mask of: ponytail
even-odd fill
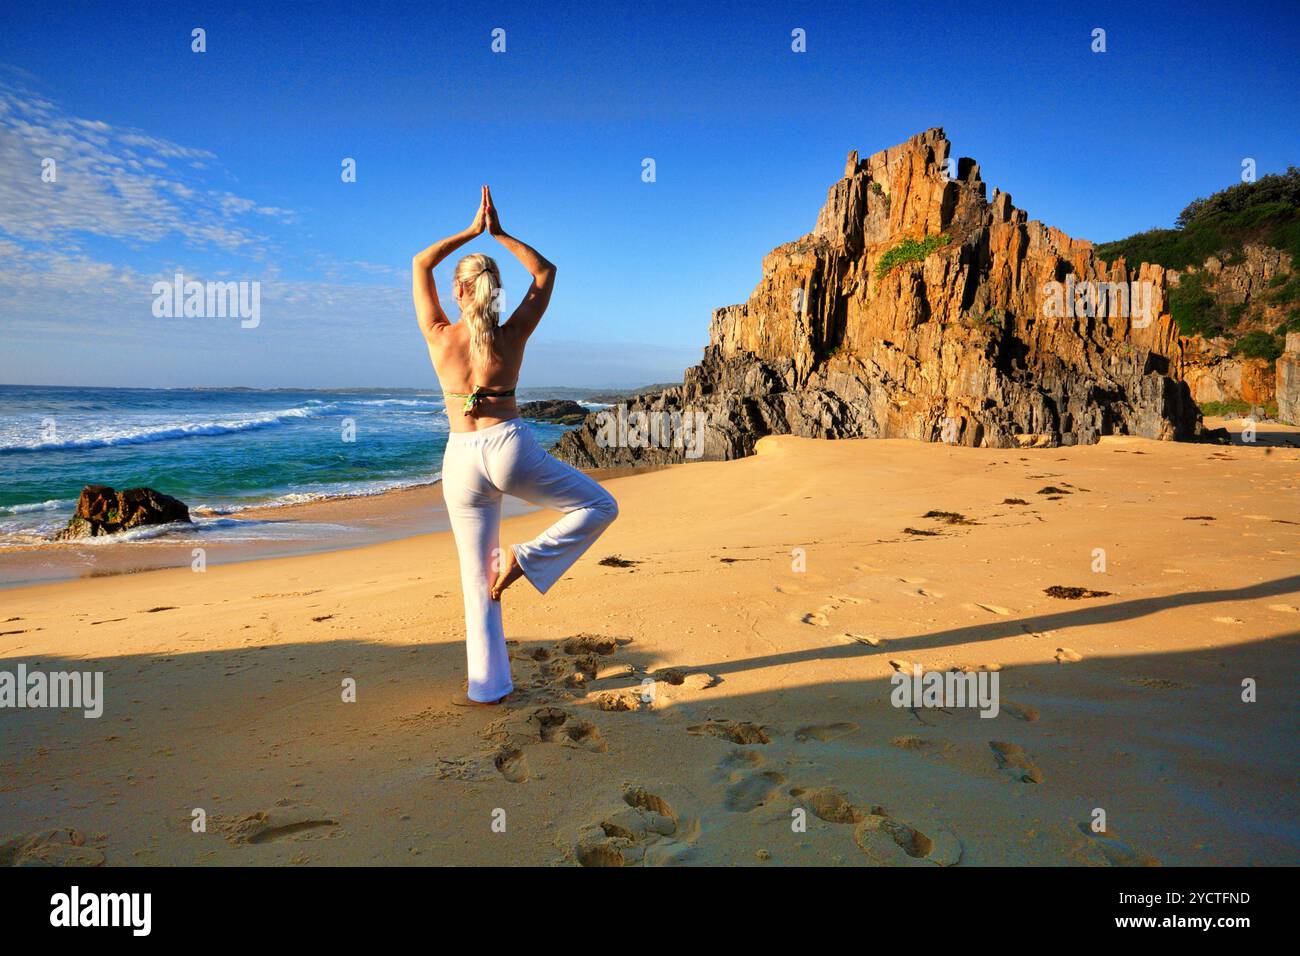
[[[482,366],[496,350],[500,316],[499,307],[500,274],[496,262],[484,254],[470,254],[460,260],[455,271],[455,278],[462,288],[461,318],[467,325],[470,336],[470,354],[472,363]]]

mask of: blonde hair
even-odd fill
[[[464,256],[457,265],[453,276],[462,288],[461,318],[467,324],[470,334],[470,353],[472,363],[481,365],[496,348],[496,339],[499,328],[499,299],[497,293],[501,286],[499,268],[492,258],[480,253]]]

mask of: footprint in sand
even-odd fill
[[[805,742],[811,739],[823,742],[834,740],[852,733],[858,729],[858,724],[850,722],[838,722],[828,724],[810,725],[797,729],[794,733],[795,740],[799,742]]]
[[[678,835],[679,819],[671,806],[661,797],[641,787],[628,787],[623,794],[623,806],[604,816],[599,823],[581,828],[573,852],[573,857],[582,867],[619,867],[629,865],[662,865],[680,862],[690,854],[690,844],[673,838]]]
[[[1027,722],[1036,722],[1039,718],[1041,713],[1031,706],[1017,703],[1013,701],[1003,700],[1000,705],[1000,710],[1019,720]]]
[[[1267,606],[1269,610],[1282,613],[1300,613],[1300,607],[1286,604],[1275,604]]]
[[[718,677],[702,671],[691,671],[680,668],[666,668],[652,672],[649,676],[673,686],[678,686],[693,690],[703,690],[712,687],[718,683]]]
[[[1079,822],[1077,827],[1089,840],[1089,849],[1100,853],[1106,865],[1117,867],[1155,867],[1161,865],[1159,860],[1136,848],[1112,831],[1104,833],[1095,833],[1088,822]]]
[[[829,787],[812,788],[796,787],[790,790],[789,794],[803,804],[818,818],[831,823],[848,824],[855,824],[872,813],[880,811],[879,807],[866,807],[857,805],[842,793]]]
[[[785,776],[771,769],[745,774],[728,787],[724,796],[724,806],[731,812],[747,813],[763,805],[774,796],[785,781]]]
[[[590,634],[580,634],[563,642],[562,647],[564,653],[571,655],[584,655],[595,654],[605,656],[611,655],[621,646],[631,643],[630,639],[622,639],[600,635]]]
[[[859,805],[840,792],[828,787],[811,789],[796,787],[788,792],[820,819],[834,824],[853,824],[855,844],[877,865],[914,865],[917,861],[943,866],[952,866],[960,861],[963,850],[960,840],[946,830],[939,831],[933,839],[911,826],[888,816],[882,807]]]
[[[1025,751],[1017,745],[1005,742],[991,741],[989,745],[993,753],[999,769],[1005,771],[1016,780],[1027,783],[1041,783],[1043,778],[1041,773]]]
[[[825,614],[820,612],[810,612],[803,615],[800,619],[802,623],[815,626],[826,627],[829,625],[829,620]]]
[[[1059,663],[1069,663],[1078,662],[1084,660],[1083,655],[1069,648],[1063,647],[1057,647],[1055,655],[1055,660]]]
[[[529,777],[529,772],[526,760],[522,750],[510,747],[505,747],[494,757],[494,764],[497,770],[510,782],[519,783],[527,781]]]
[[[742,745],[760,744],[767,745],[771,740],[764,727],[749,722],[734,722],[720,718],[687,728],[688,733],[699,735],[710,735]]]
[[[545,742],[550,742],[601,753],[607,752],[607,744],[598,728],[591,724],[573,717],[563,710],[553,707],[543,707],[533,712],[527,719],[528,725],[534,729],[538,740]]]
[[[1000,616],[1009,616],[1015,612],[1011,609],[996,605],[980,603],[967,603],[962,605],[963,608],[970,611],[981,611]]]
[[[652,699],[643,699],[643,692],[639,688],[598,694],[592,698],[593,705],[600,711],[615,713],[635,711],[651,707]]]
[[[1237,618],[1226,616],[1221,616],[1212,618],[1214,623],[1229,625],[1238,625],[1245,624],[1243,620]]]
[[[85,835],[77,829],[67,827],[41,831],[13,838],[0,838],[0,866],[98,867],[104,865],[106,858],[103,850],[85,845],[86,841]]]
[[[893,866],[927,863],[946,867],[959,864],[963,853],[963,845],[955,835],[946,830],[937,831],[932,838],[911,826],[882,814],[871,814],[856,823],[853,836],[859,848],[874,864]]]

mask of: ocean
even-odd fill
[[[341,496],[369,495],[438,481],[449,428],[442,394],[434,390],[346,390],[157,389],[0,386],[0,548],[48,542],[72,515],[82,486],[93,482],[119,488],[148,486],[188,503],[196,523],[185,535],[237,540],[304,533],[289,522],[239,522],[223,517],[250,506],[273,506]],[[519,389],[520,401],[581,397],[582,390]],[[551,447],[568,428],[530,420],[535,436],[546,447]],[[169,529],[147,528],[93,541],[146,540],[169,534]]]

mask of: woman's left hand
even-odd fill
[[[487,187],[483,185],[480,200],[480,204],[473,221],[469,229],[474,235],[482,234],[486,229],[488,225],[488,211],[489,205]]]

